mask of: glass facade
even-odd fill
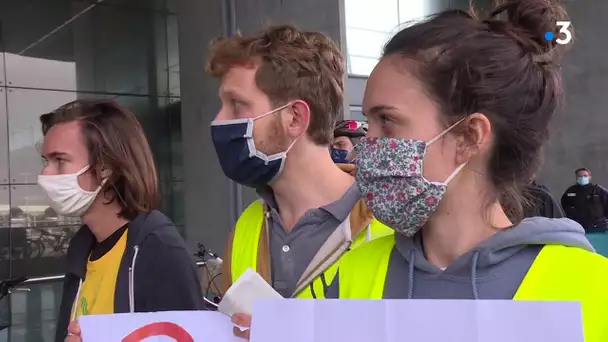
[[[78,228],[80,221],[58,216],[51,210],[35,180],[42,166],[38,150],[42,137],[38,117],[69,101],[85,98],[113,99],[136,113],[147,134],[157,162],[162,188],[161,210],[170,216],[182,230],[184,225],[181,138],[181,123],[177,21],[173,3],[167,0],[102,0],[0,0],[0,279],[24,275],[30,278],[64,273],[64,258],[69,239]],[[0,341],[51,341],[60,288],[55,283],[31,286],[31,291],[12,295],[12,329],[0,331]],[[6,313],[5,303],[0,303],[0,311]]]
[[[352,75],[368,76],[376,65],[384,46],[393,34],[406,25],[424,18],[429,15],[451,8],[467,9],[469,5],[469,0],[377,0],[373,1],[363,0],[345,0],[345,13],[348,65],[348,73]],[[490,4],[491,0],[475,1],[476,7],[483,9]]]

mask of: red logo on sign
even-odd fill
[[[122,342],[139,342],[147,338],[155,336],[166,336],[174,339],[178,342],[194,342],[193,337],[182,327],[176,324],[168,322],[156,322],[148,324],[137,329],[122,339]]]

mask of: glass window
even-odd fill
[[[352,56],[370,57],[377,60],[381,56],[382,50],[384,45],[391,36],[391,33],[387,32],[363,30],[364,29],[347,28],[347,42],[348,54]]]
[[[0,184],[9,184],[9,168],[8,149],[9,151],[7,132],[8,131],[7,126],[8,122],[6,112],[6,88],[0,87]],[[1,66],[0,70],[2,70]]]
[[[42,139],[41,127],[39,121],[40,115],[51,111],[66,103],[77,99],[77,93],[58,91],[49,91],[14,88],[7,88],[7,103],[9,123],[9,151],[11,183],[35,184],[37,176],[41,170],[42,166],[38,146]]]
[[[346,26],[350,28],[354,28],[385,32],[393,31],[399,25],[398,12],[398,4],[397,0],[376,0],[372,1],[366,0],[345,0],[345,16]]]
[[[166,36],[166,16],[154,12],[74,1],[62,0],[53,1],[51,6],[47,0],[7,0],[0,3],[0,20],[3,24],[3,45],[5,56],[7,85],[32,88],[135,94],[169,95],[165,74],[167,69]]]
[[[362,75],[367,76],[373,69],[381,55],[381,51],[384,45],[391,37],[404,23],[408,23],[449,8],[449,0],[379,0],[375,1],[357,0],[345,0],[345,12],[348,64],[348,72],[355,75]]]
[[[378,58],[365,57],[355,56],[349,55],[348,60],[348,70],[349,74],[358,75],[369,75],[372,71],[378,62]],[[362,101],[358,101],[359,103]]]

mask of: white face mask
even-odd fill
[[[82,169],[75,173],[70,174],[52,175],[38,175],[38,183],[45,191],[51,202],[51,206],[56,213],[63,216],[76,217],[81,217],[89,209],[105,182],[105,179],[95,191],[87,191],[81,188],[78,182],[78,176],[89,170],[90,166],[89,164]]]

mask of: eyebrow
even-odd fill
[[[69,154],[64,152],[54,151],[47,154],[46,155],[42,154],[42,157],[49,159],[54,159],[58,158],[65,157],[69,156]]]
[[[392,106],[382,105],[378,105],[370,108],[367,112],[365,112],[361,113],[365,116],[372,115],[376,115],[381,112],[383,111],[392,110],[396,110],[397,108]]]

